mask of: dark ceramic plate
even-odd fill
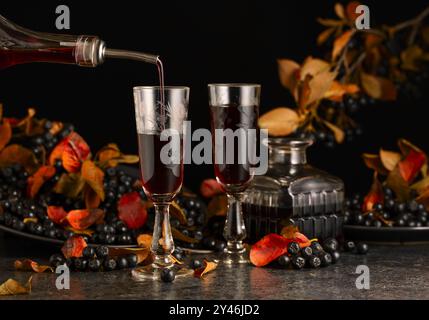
[[[12,228],[10,228],[0,224],[0,230],[13,235],[16,236],[38,241],[49,243],[55,245],[61,246],[64,242],[63,240],[48,238],[49,237],[40,236],[21,231],[18,231]],[[138,177],[139,173],[138,168],[124,165],[119,165],[120,169],[124,171],[131,176]],[[214,251],[210,250],[190,249],[185,247],[180,247],[185,251],[189,253],[196,254],[208,254]],[[105,246],[119,248],[123,247],[124,248],[128,248],[137,247],[137,245],[118,245],[107,245]],[[99,244],[93,244],[89,243],[88,245],[94,247],[101,245]]]
[[[34,235],[26,232],[18,231],[14,229],[7,227],[3,225],[0,225],[0,230],[11,234],[15,236],[23,237],[28,239],[33,240],[39,241],[52,244],[55,245],[61,246],[64,242],[63,240],[55,239],[50,238],[42,236]],[[124,248],[137,247],[136,245],[107,245],[105,246],[112,247],[120,248],[122,247]],[[94,247],[101,245],[99,244],[93,244],[89,243],[88,245]]]
[[[381,228],[361,226],[346,225],[343,227],[344,237],[347,239],[353,240],[374,242],[393,243],[400,243],[423,242],[429,242],[429,227],[379,227]]]

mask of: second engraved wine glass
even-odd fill
[[[222,261],[227,264],[248,263],[248,258],[243,241],[246,237],[246,233],[241,204],[244,194],[253,177],[251,158],[252,152],[256,152],[256,133],[259,109],[260,85],[254,84],[209,84],[209,102],[211,119],[212,141],[214,152],[214,166],[216,179],[222,186],[228,195],[228,208],[224,231],[224,236],[227,241],[227,247]]]
[[[183,179],[183,165],[184,147],[183,126],[186,119],[189,97],[189,87],[134,87],[135,112],[139,145],[140,166],[144,191],[150,200],[154,203],[155,217],[151,250],[155,261],[150,265],[133,269],[133,276],[139,279],[158,279],[163,268],[176,268],[171,257],[174,250],[174,243],[171,231],[169,213],[169,206],[182,187]],[[191,274],[193,270],[181,268],[176,271],[176,276]]]

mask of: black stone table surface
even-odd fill
[[[201,280],[193,277],[176,279],[175,283],[163,283],[159,281],[136,282],[132,277],[129,270],[100,273],[71,273],[70,290],[57,290],[55,286],[56,273],[33,274],[32,292],[28,295],[0,297],[0,300],[11,299],[429,299],[429,243],[419,245],[393,246],[370,246],[370,252],[366,255],[344,254],[336,265],[321,269],[285,270],[270,268],[258,268],[247,265],[232,268],[221,266]],[[13,262],[18,258],[31,258],[42,263],[47,261],[48,257],[59,249],[48,245],[6,235],[0,232],[0,283],[12,278],[24,283],[32,273],[13,271]],[[368,265],[370,274],[370,290],[357,289],[355,283],[358,276],[355,272],[358,265]]]

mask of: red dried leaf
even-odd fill
[[[250,260],[252,264],[259,267],[264,266],[268,264],[287,252],[287,246],[292,240],[286,238],[280,235],[276,234],[268,234],[252,246],[250,253]]]
[[[104,218],[105,212],[100,209],[84,209],[82,210],[73,210],[68,213],[66,218],[70,226],[78,230],[85,230],[91,226],[95,223],[101,222]]]
[[[357,1],[353,1],[347,4],[349,5],[346,6],[346,10],[347,18],[352,22],[356,21],[354,20],[360,15],[356,13],[356,9],[361,3]]]
[[[80,169],[83,161],[87,160],[90,156],[90,149],[88,145],[79,134],[73,132],[60,142],[54,149],[51,154],[49,158],[49,162],[52,166],[56,159],[62,159],[63,167],[69,172],[78,172]]]
[[[0,125],[0,150],[2,150],[10,141],[12,137],[12,130],[11,125],[8,121],[4,121],[2,125]]]
[[[131,192],[133,193],[124,194],[121,198],[118,203],[118,215],[119,219],[123,221],[127,226],[128,228],[133,229],[137,229],[143,226],[147,219],[147,212],[138,192]]]
[[[31,176],[28,178],[27,187],[27,193],[29,197],[34,198],[38,192],[45,182],[52,178],[55,175],[56,171],[54,167],[50,166],[42,166]]]
[[[67,239],[64,244],[61,250],[65,258],[78,258],[83,256],[83,252],[84,248],[88,246],[86,242],[82,236],[75,235]]]
[[[384,204],[384,194],[382,186],[379,180],[378,179],[377,174],[374,174],[374,178],[373,183],[369,192],[364,199],[362,207],[363,212],[368,212],[372,210],[374,205],[378,203],[380,204]]]
[[[420,171],[422,167],[426,162],[426,157],[424,153],[420,152],[410,149],[409,153],[405,159],[399,162],[398,167],[399,165],[399,170],[402,177],[407,183],[411,182],[417,175]]]
[[[200,189],[201,194],[206,198],[210,198],[218,194],[224,193],[224,191],[221,185],[214,179],[207,179],[202,182]]]
[[[56,206],[48,206],[47,209],[48,218],[56,224],[63,224],[67,216],[67,212],[62,208],[64,207]]]
[[[15,269],[19,271],[32,271],[38,273],[42,273],[46,271],[48,271],[53,272],[53,268],[49,266],[45,265],[41,265],[38,263],[32,260],[28,259],[23,259],[25,260],[16,260],[14,264]]]

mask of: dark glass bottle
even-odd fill
[[[255,241],[269,233],[279,233],[284,226],[295,224],[305,234],[309,237],[325,238],[332,236],[338,236],[341,232],[342,217],[344,197],[344,184],[340,179],[307,164],[306,150],[313,142],[308,140],[281,138],[271,138],[267,140],[269,151],[269,167],[267,173],[263,176],[256,176],[246,193],[244,208],[244,213],[249,241]]]

